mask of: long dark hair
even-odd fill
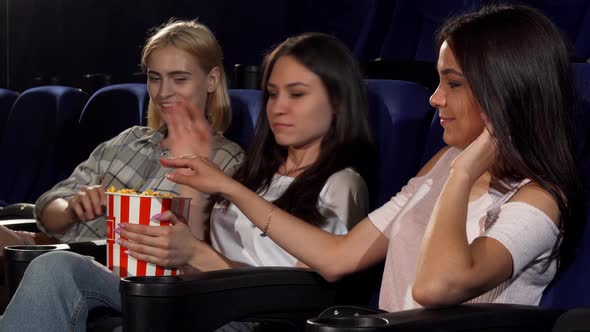
[[[270,129],[265,109],[269,96],[267,84],[276,61],[282,56],[291,56],[319,77],[327,92],[333,108],[338,110],[331,127],[321,142],[319,158],[297,177],[283,194],[273,203],[278,207],[314,225],[321,225],[325,218],[319,213],[317,206],[319,195],[326,181],[332,174],[348,167],[352,167],[364,177],[367,183],[371,182],[369,178],[375,161],[367,117],[367,105],[365,89],[358,66],[347,48],[335,38],[321,33],[308,33],[285,40],[265,57],[262,84],[262,109],[259,116],[253,141],[249,147],[246,160],[234,177],[250,189],[261,194],[268,189],[274,175],[287,158],[287,147],[278,145]]]
[[[560,226],[563,233],[559,266],[565,267],[575,252],[576,238],[583,226],[582,209],[583,193],[574,155],[574,98],[571,67],[568,55],[568,46],[555,25],[537,10],[523,5],[507,5],[497,4],[485,7],[478,12],[467,14],[453,19],[442,28],[437,37],[438,46],[447,41],[468,82],[477,101],[488,116],[494,128],[494,138],[499,151],[499,162],[492,172],[495,178],[514,180],[528,178],[537,183],[550,193],[557,202],[560,213]]]

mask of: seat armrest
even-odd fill
[[[316,315],[326,308],[337,303],[354,303],[355,299],[343,297],[342,286],[348,287],[347,280],[335,283],[328,283],[318,274],[309,269],[295,268],[266,267],[262,268],[244,268],[214,271],[185,276],[157,277],[129,277],[121,280],[120,287],[122,302],[123,331],[211,331],[229,322],[239,320],[286,321],[303,328],[307,319]],[[362,300],[368,302],[368,296]]]
[[[459,306],[441,309],[418,309],[369,315],[361,315],[354,317],[320,317],[308,320],[305,332],[372,331],[402,331],[406,332],[423,331],[445,331],[449,332],[468,331],[521,331],[550,332],[555,321],[564,311],[560,309],[551,309],[534,306],[503,304],[465,304]]]
[[[95,240],[97,241],[80,242],[68,244],[38,245],[20,245],[8,246],[4,248],[4,269],[5,285],[11,298],[21,281],[25,271],[31,261],[42,254],[53,251],[64,250],[75,252],[84,255],[93,257],[100,263],[105,264],[106,260],[106,240]]]
[[[13,219],[34,219],[34,209],[35,205],[28,203],[17,203],[9,205],[0,208],[0,220]]]
[[[39,232],[36,220],[31,218],[27,218],[19,219],[0,219],[0,225],[7,227],[8,229],[20,231]]]
[[[552,332],[575,332],[590,331],[590,308],[576,308],[568,311],[559,317],[556,322],[553,328]]]

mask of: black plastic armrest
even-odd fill
[[[4,219],[0,220],[0,225],[7,227],[8,229],[22,231],[39,232],[36,220],[31,218],[27,219],[23,218],[21,219]]]
[[[188,276],[160,277],[130,277],[122,279],[120,286],[122,301],[123,331],[211,331],[231,321],[267,319],[271,321],[288,321],[303,328],[307,319],[316,315],[329,306],[349,300],[340,297],[339,287],[347,282],[328,283],[318,274],[308,269],[272,267],[244,268],[199,273]]]
[[[0,208],[0,220],[15,219],[34,219],[34,204],[26,203],[16,203]]]
[[[423,331],[517,331],[549,332],[557,318],[564,312],[560,309],[551,309],[534,306],[503,304],[465,304],[459,306],[441,309],[418,309],[387,313],[337,318],[338,317],[320,317],[308,320],[305,332],[367,331],[402,331],[406,332]]]
[[[20,245],[8,246],[4,248],[5,282],[10,298],[14,294],[23,276],[26,269],[31,261],[42,254],[53,251],[64,250],[75,252],[84,255],[93,257],[100,263],[105,264],[106,260],[106,240],[97,240],[95,241],[81,242],[66,244],[40,245]]]
[[[553,332],[575,332],[590,331],[590,308],[576,308],[568,311],[559,317],[556,322],[553,328]]]

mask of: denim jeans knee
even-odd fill
[[[108,307],[120,311],[120,297],[118,291],[119,278],[113,274],[105,267],[95,262],[92,258],[65,251],[55,251],[40,256],[31,262],[27,269],[19,287],[7,308],[0,324],[0,330],[38,330],[85,331],[87,318],[89,310],[98,307]],[[35,312],[35,320],[30,317],[30,312]]]

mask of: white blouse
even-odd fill
[[[291,267],[296,265],[297,259],[282,249],[268,237],[260,237],[261,231],[245,217],[245,216],[235,205],[231,204],[226,208],[217,203],[213,208],[211,215],[211,229],[210,233],[213,247],[229,259],[253,266],[282,266]],[[336,234],[344,234],[368,214],[368,192],[366,184],[360,175],[352,169],[348,168],[331,175],[326,182],[319,195],[318,210],[326,219],[325,223],[321,228],[328,232]],[[271,202],[280,197],[294,180],[294,178],[275,174],[267,192],[260,196]]]

